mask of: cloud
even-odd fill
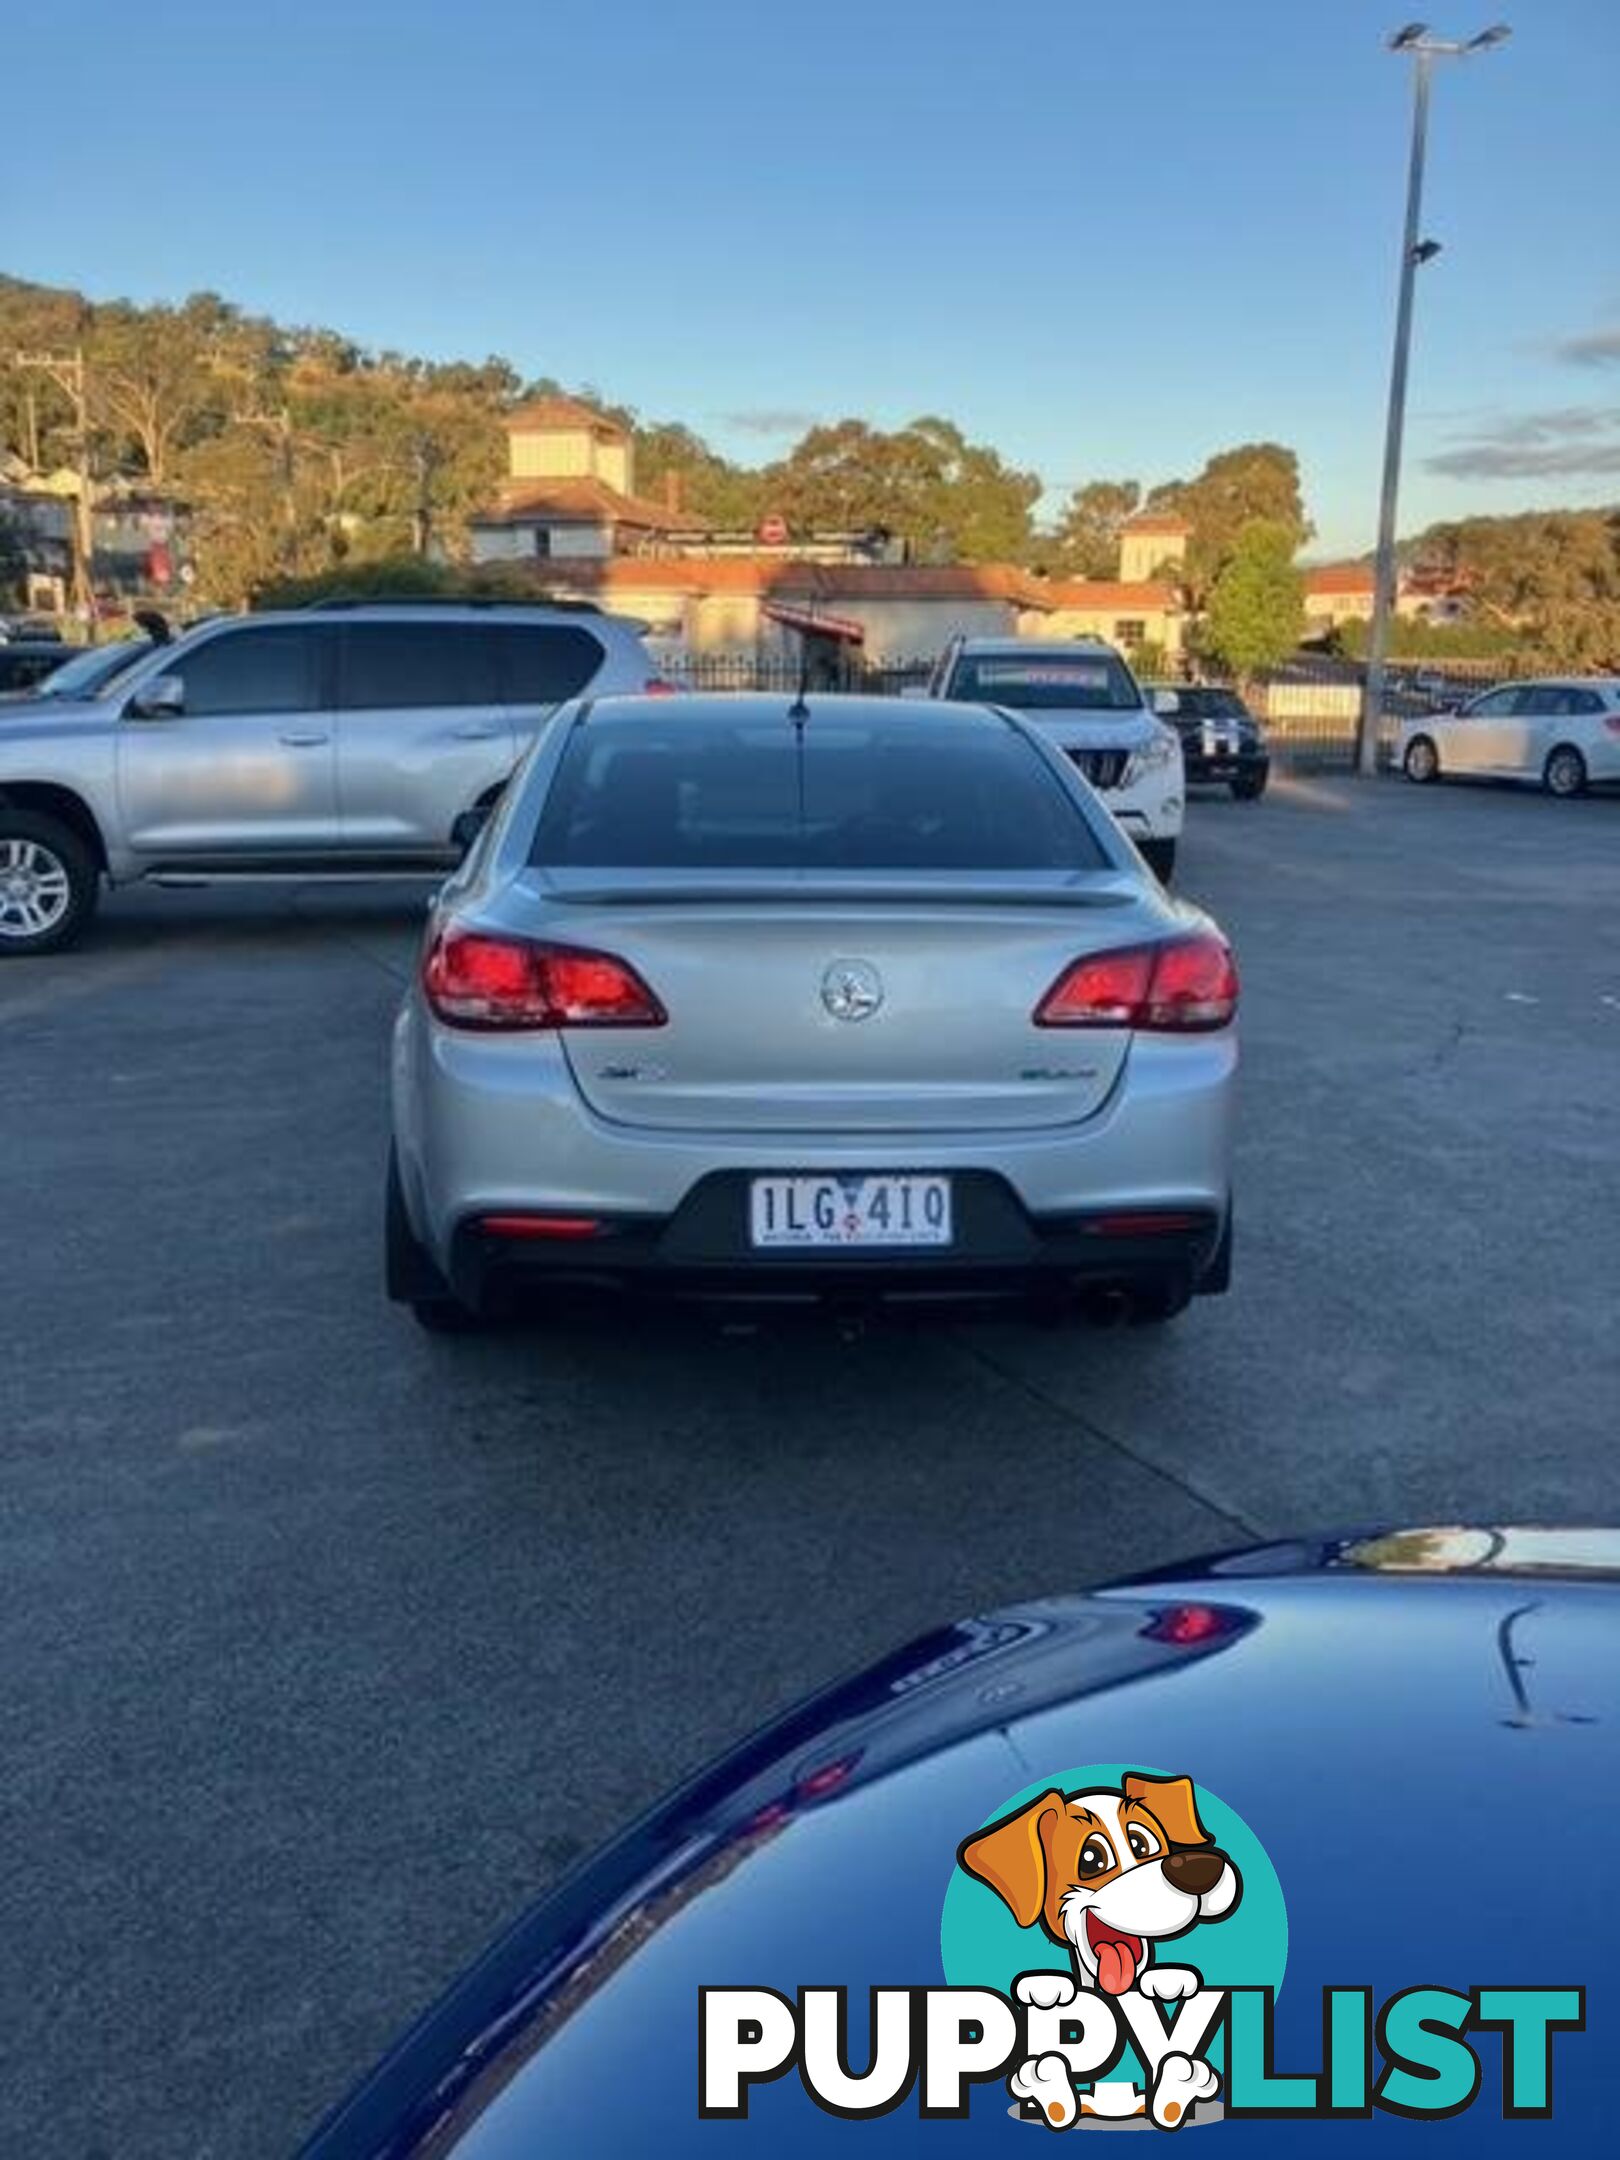
[[[1511,479],[1561,477],[1601,477],[1620,474],[1620,441],[1589,448],[1539,448],[1478,444],[1425,459],[1427,471],[1460,479]]]
[[[1460,479],[1519,479],[1561,477],[1601,477],[1620,472],[1620,406],[1585,405],[1505,415],[1469,431],[1469,438],[1424,460],[1427,471]]]
[[[1562,408],[1505,416],[1497,424],[1482,431],[1485,439],[1503,443],[1556,443],[1571,438],[1588,439],[1620,430],[1620,407],[1590,406]]]
[[[1571,364],[1593,368],[1620,365],[1620,324],[1591,332],[1570,336],[1557,341],[1553,348],[1555,357]]]
[[[725,426],[737,432],[765,436],[801,435],[819,423],[819,414],[799,410],[767,407],[742,409],[725,413],[719,416]]]

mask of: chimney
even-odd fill
[[[678,470],[670,469],[663,475],[663,487],[665,510],[672,521],[679,521],[682,514],[682,477]]]

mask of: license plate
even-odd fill
[[[952,1240],[951,1180],[943,1176],[874,1174],[755,1178],[750,1191],[750,1237],[755,1248],[818,1248],[867,1249],[897,1246],[948,1246]]]

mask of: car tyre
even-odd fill
[[[0,805],[0,958],[32,957],[63,949],[80,938],[94,914],[100,895],[100,869],[85,841],[70,825],[42,813]]]
[[[1175,838],[1152,838],[1138,842],[1139,850],[1161,884],[1168,886],[1173,876],[1177,852],[1177,842]]]
[[[1256,801],[1263,796],[1267,788],[1269,775],[1266,770],[1234,779],[1231,783],[1231,793],[1234,799],[1241,802]]]
[[[1424,785],[1437,781],[1440,776],[1440,762],[1437,748],[1431,737],[1419,734],[1408,743],[1401,766],[1405,777],[1415,784]]]
[[[1587,766],[1581,751],[1572,744],[1559,744],[1549,752],[1544,765],[1542,779],[1546,792],[1561,799],[1571,799],[1584,793],[1588,780]]]
[[[482,1325],[482,1315],[457,1297],[412,1228],[404,1197],[396,1150],[390,1147],[385,1200],[385,1283],[389,1298],[408,1305],[419,1326],[432,1334],[460,1334],[474,1331]]]

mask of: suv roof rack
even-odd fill
[[[588,600],[537,595],[533,600],[519,600],[482,595],[431,594],[416,596],[393,594],[372,597],[356,594],[325,597],[304,603],[305,611],[329,612],[362,608],[373,609],[466,608],[488,611],[506,609],[598,614],[603,612],[597,603]]]

